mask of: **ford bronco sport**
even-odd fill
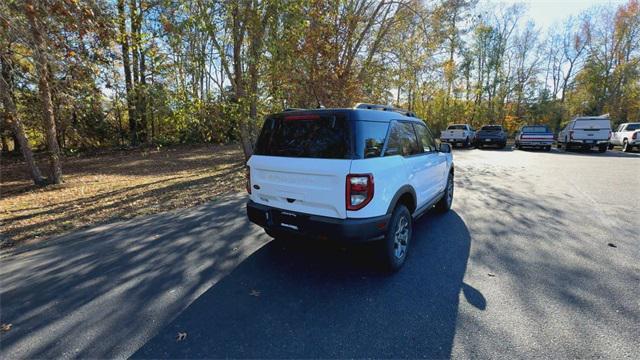
[[[247,164],[249,168],[247,189],[251,195],[246,207],[249,219],[264,228],[271,237],[303,236],[352,242],[379,241],[381,257],[389,270],[396,271],[404,263],[412,236],[412,222],[432,207],[444,212],[452,206],[454,185],[454,172],[450,144],[436,144],[431,132],[424,122],[411,113],[382,105],[358,104],[354,109],[320,109],[287,111],[266,117],[253,154]]]

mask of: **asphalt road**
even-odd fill
[[[2,358],[71,357],[201,358],[206,357],[272,358],[277,357],[511,358],[516,357],[564,358],[637,358],[640,332],[640,154],[539,152],[484,150],[455,150],[456,188],[452,212],[442,215],[429,213],[415,224],[413,245],[405,267],[393,276],[382,274],[371,261],[371,247],[342,248],[314,243],[294,244],[270,240],[243,218],[242,197],[229,198],[201,207],[92,229],[66,236],[40,247],[23,248],[16,254],[3,254],[0,271],[2,323],[13,323],[13,329],[0,335]],[[187,335],[182,341],[175,340],[179,332]]]

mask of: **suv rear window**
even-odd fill
[[[348,122],[344,114],[310,114],[308,115],[291,115],[280,118],[267,118],[264,124],[256,145],[255,154],[260,155],[290,157],[348,159],[352,157],[351,150],[351,138]]]
[[[448,126],[447,130],[466,130],[466,126],[464,125],[452,125]]]
[[[357,158],[367,158],[378,157],[381,155],[388,129],[390,123],[386,122],[364,121],[358,120],[360,121],[355,121],[356,145],[356,154]]]
[[[484,126],[480,129],[483,131],[502,131],[502,127],[501,126],[497,126],[493,125],[495,126]]]

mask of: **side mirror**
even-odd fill
[[[451,145],[447,143],[441,143],[439,149],[440,152],[445,153],[451,153],[452,149],[451,150]]]

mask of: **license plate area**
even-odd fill
[[[271,217],[273,220],[274,224],[284,227],[291,230],[300,231],[302,230],[301,227],[303,221],[302,216],[291,212],[284,211],[272,210],[271,213]]]

